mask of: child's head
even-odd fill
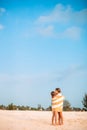
[[[51,94],[52,97],[56,96],[55,95],[55,91],[52,91]]]
[[[60,88],[56,88],[55,90],[57,93],[61,93],[61,89]]]

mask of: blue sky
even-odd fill
[[[85,93],[87,93],[87,35],[87,7],[86,0],[79,0],[75,1],[67,0],[66,1],[60,0],[49,0],[45,1],[39,0],[23,0],[25,1],[19,0],[0,0],[0,104],[4,104],[7,105],[12,102],[18,105],[27,105],[37,107],[38,104],[40,104],[44,107],[48,107],[51,103],[50,92],[56,88],[56,87],[60,87],[65,98],[70,102],[72,106],[77,107],[83,107],[81,102]]]

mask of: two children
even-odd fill
[[[58,125],[63,125],[63,113],[62,115],[63,104],[64,96],[62,96],[61,91],[61,89],[60,88],[56,88],[54,92],[53,90],[51,93],[52,101],[52,111],[53,115],[52,116],[52,125],[55,125],[60,124]]]

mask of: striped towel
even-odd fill
[[[61,95],[61,96],[58,95],[53,98],[52,99],[52,111],[56,111],[61,112],[63,108],[63,104],[64,96]]]

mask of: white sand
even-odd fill
[[[52,114],[51,112],[37,111],[12,111],[0,110],[0,130],[87,130],[87,112],[63,112],[64,118],[64,125],[58,126],[52,126],[51,123],[51,118]]]

